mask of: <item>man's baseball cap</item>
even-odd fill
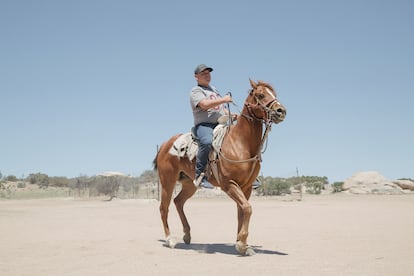
[[[198,65],[195,69],[194,73],[197,74],[205,70],[209,70],[210,72],[213,71],[213,68],[209,67],[204,64],[199,64],[201,65]]]

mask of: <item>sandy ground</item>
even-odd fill
[[[187,213],[192,229],[192,245],[185,245],[181,239],[182,235],[181,224],[174,207],[170,209],[170,228],[178,243],[175,249],[165,248],[163,232],[158,210],[158,202],[151,200],[116,200],[109,202],[101,200],[57,199],[0,201],[0,275],[304,275],[414,275],[414,195],[399,196],[353,195],[340,194],[336,195],[305,196],[302,201],[289,201],[282,198],[252,198],[253,214],[250,226],[249,244],[255,248],[257,254],[249,257],[239,257],[234,247],[237,226],[235,204],[227,198],[190,199],[186,206]]]

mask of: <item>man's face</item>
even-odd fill
[[[209,70],[207,69],[197,74],[195,74],[195,78],[197,79],[198,84],[205,86],[208,86],[210,82],[211,78],[211,75]]]

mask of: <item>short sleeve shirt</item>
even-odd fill
[[[222,104],[213,108],[206,110],[201,109],[198,105],[201,100],[206,99],[216,99],[221,97],[218,92],[214,87],[194,86],[190,93],[190,102],[193,113],[194,121],[194,125],[197,125],[201,123],[217,123],[218,119],[223,115],[225,115],[225,108],[224,104]]]

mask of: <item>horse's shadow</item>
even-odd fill
[[[174,249],[187,250],[191,250],[199,253],[210,254],[214,254],[218,253],[230,255],[237,255],[242,256],[237,251],[234,244],[226,244],[222,243],[206,244],[193,243],[189,244],[181,243],[177,243]],[[251,246],[257,254],[279,255],[284,256],[289,254],[277,251],[262,249],[261,250],[261,246]],[[165,240],[159,240],[160,243],[161,241],[166,248]]]

